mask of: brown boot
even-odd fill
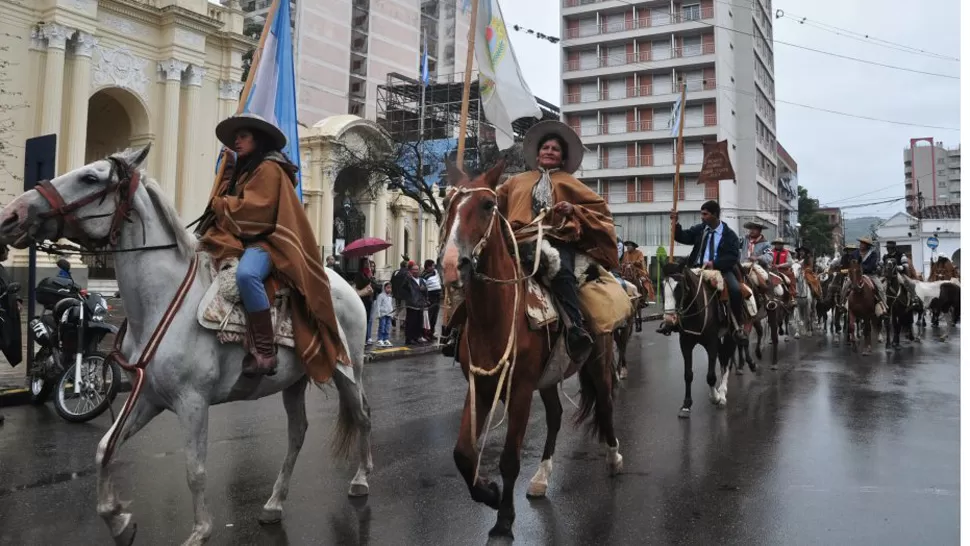
[[[277,361],[273,326],[271,315],[271,310],[267,310],[247,314],[249,337],[248,353],[244,358],[242,371],[244,375],[276,375]]]

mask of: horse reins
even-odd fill
[[[35,189],[51,205],[51,210],[38,214],[41,219],[54,219],[57,223],[55,238],[62,239],[65,225],[71,228],[81,247],[78,253],[91,254],[100,254],[105,252],[95,250],[101,247],[117,245],[124,222],[130,222],[134,206],[133,200],[140,183],[141,176],[139,170],[131,168],[118,158],[111,157],[107,159],[112,163],[111,178],[118,174],[118,182],[111,182],[102,189],[68,204],[49,180],[40,181]],[[145,378],[145,369],[154,357],[161,342],[182,305],[195,279],[198,268],[198,254],[195,254],[176,293],[150,337],[137,361],[132,365],[122,353],[122,346],[127,333],[128,319],[124,320],[116,336],[113,348],[105,360],[109,367],[114,361],[122,368],[136,376],[131,392],[121,412],[109,431],[108,438],[102,458],[102,468],[109,463],[125,423],[142,391]],[[111,213],[79,217],[75,214],[79,209],[96,201],[104,202],[111,193],[116,197],[115,210]],[[81,227],[81,221],[112,217],[111,226],[106,236],[100,239],[95,239],[87,235]],[[177,243],[116,250],[106,252],[130,252],[177,248]],[[60,249],[69,247],[54,243],[37,247],[52,253],[62,253]],[[85,253],[84,248],[91,249]]]
[[[494,413],[501,396],[503,384],[506,390],[506,402],[502,420],[495,427],[500,426],[504,421],[511,395],[512,381],[517,359],[517,329],[521,287],[521,282],[534,276],[537,272],[540,264],[541,246],[544,234],[542,221],[548,212],[544,208],[533,221],[522,229],[535,229],[537,233],[535,254],[532,272],[521,276],[521,258],[515,233],[505,216],[500,213],[496,204],[493,208],[489,222],[481,238],[472,250],[473,269],[477,270],[477,262],[496,224],[496,218],[500,219],[499,229],[504,238],[503,226],[512,238],[511,246],[514,256],[516,276],[511,279],[495,279],[475,270],[475,277],[481,281],[496,284],[514,284],[514,299],[512,319],[505,351],[496,366],[491,369],[483,369],[474,364],[469,350],[469,389],[471,440],[473,448],[478,452],[473,483],[477,483],[483,450],[478,448],[477,433],[477,411],[476,376],[492,377],[499,374],[498,382],[483,430],[482,447],[486,443]],[[477,188],[459,188],[455,191],[461,195],[481,191],[490,193],[493,197],[497,197],[497,192],[490,188],[481,187]],[[449,216],[453,213],[452,209],[459,200],[454,198],[449,205]]]

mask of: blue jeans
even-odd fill
[[[242,301],[246,311],[251,313],[268,310],[270,305],[264,286],[264,282],[271,272],[272,262],[268,253],[256,246],[245,250],[239,261],[236,276],[237,283]]]
[[[384,341],[389,341],[389,334],[391,326],[391,316],[383,316],[379,318],[378,339]]]

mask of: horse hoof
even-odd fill
[[[678,414],[679,419],[680,418],[689,418],[690,416],[690,408],[681,408]]]
[[[795,333],[797,334],[794,335],[794,339],[798,340],[799,338],[800,340],[800,334]],[[788,341],[787,338],[786,341]]]
[[[778,369],[778,365],[774,364],[769,368],[773,371],[777,371]]]
[[[482,503],[491,508],[498,510],[501,497],[499,489],[496,483],[484,480],[480,480],[472,493],[472,497],[474,501]]]
[[[264,525],[277,524],[281,522],[282,518],[282,509],[269,509],[263,508],[261,513],[258,518],[259,523]]]
[[[137,532],[137,524],[133,523],[129,523],[123,531],[118,535],[114,539],[116,546],[131,546],[134,542]]]
[[[722,396],[717,400],[716,405],[718,408],[722,409],[726,407],[727,403],[727,401],[726,396]]]
[[[608,463],[609,468],[610,476],[615,476],[621,473],[623,469],[623,457],[618,453],[615,454],[615,459]]]
[[[628,377],[628,371],[626,367],[622,368],[621,369],[619,373],[619,377],[622,381],[622,379],[627,379]]]
[[[742,366],[738,366],[736,369],[736,375],[740,376],[743,375],[743,364]]]
[[[368,496],[369,492],[369,488],[367,484],[360,484],[352,483],[348,492],[348,496],[353,498],[360,497]]]
[[[530,482],[529,486],[526,493],[527,498],[534,499],[545,498],[547,493],[548,484],[545,484],[537,482]]]
[[[495,525],[489,532],[489,537],[506,537],[514,540],[512,529],[512,521],[500,518]]]

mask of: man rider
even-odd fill
[[[693,247],[687,263],[689,267],[701,267],[705,269],[715,269],[721,272],[729,294],[731,310],[737,322],[736,337],[743,339],[745,335],[742,327],[744,323],[740,282],[736,275],[736,269],[739,263],[740,239],[732,229],[720,220],[720,205],[715,201],[711,200],[704,203],[701,208],[701,223],[685,229],[677,222],[675,228],[675,241],[684,244],[689,244]],[[665,321],[657,331],[668,336],[673,327]],[[674,223],[678,221],[678,213],[673,210],[669,216]]]
[[[637,281],[636,286],[642,292],[645,299],[649,301],[654,297],[647,270],[645,257],[641,251],[639,251],[637,243],[631,240],[623,241],[624,252],[620,261],[621,270],[625,266],[629,266],[633,269],[635,277]]]
[[[748,234],[743,241],[744,246],[741,252],[741,257],[742,261],[757,262],[770,252],[770,245],[763,233],[764,225],[755,221],[751,221],[744,224],[743,228],[748,229]]]
[[[891,240],[886,242],[886,254],[881,258],[884,264],[891,259],[895,261],[896,265],[896,270],[905,276],[909,277],[909,269],[910,263],[907,255],[898,251],[896,242]],[[909,284],[905,283],[900,283],[904,290],[908,291],[910,298],[910,306],[916,305],[917,297],[915,292]]]
[[[787,279],[787,287],[789,295],[789,306],[794,305],[796,294],[796,282],[792,268],[793,262],[791,254],[785,247],[785,241],[781,238],[777,238],[772,241],[773,249],[771,253],[771,267]]]
[[[868,238],[864,237],[856,240],[860,243],[858,249],[851,256],[850,261],[854,258],[860,265],[862,274],[870,278],[875,288],[876,304],[876,316],[880,316],[885,313],[886,308],[885,304],[886,300],[884,291],[885,289],[881,281],[877,276],[880,262],[878,254],[873,246],[872,241]],[[848,292],[850,288],[850,283],[847,278],[843,288],[843,298],[848,302]]]

